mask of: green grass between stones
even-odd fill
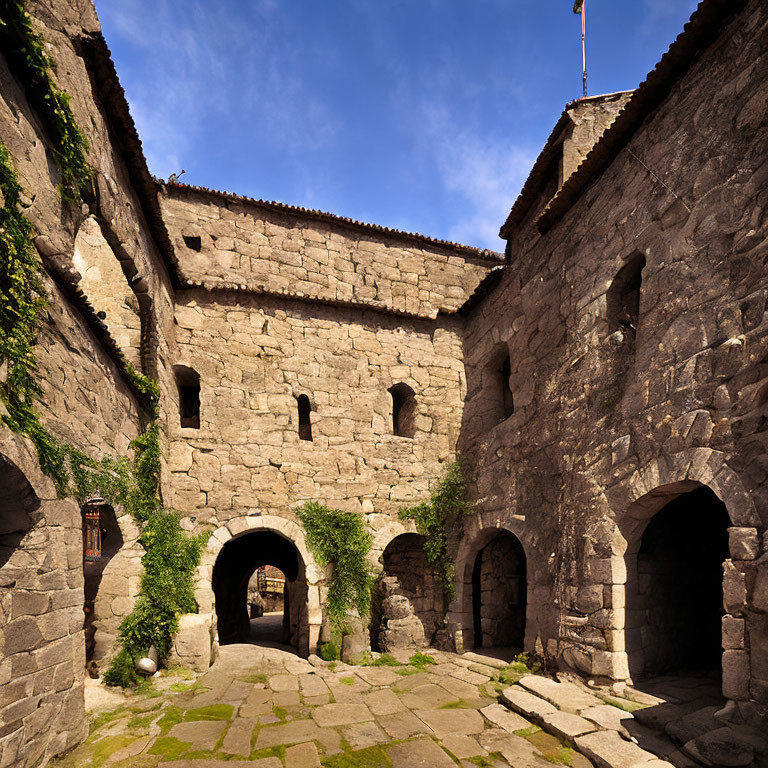
[[[183,719],[188,722],[193,721],[218,721],[231,719],[234,709],[233,705],[225,704],[215,704],[195,709],[187,710]]]
[[[364,749],[346,752],[330,756],[321,761],[324,768],[391,768],[392,764],[388,757],[380,747],[373,746]]]

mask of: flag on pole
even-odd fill
[[[573,8],[573,12],[576,14],[580,14],[582,11],[583,4],[584,0],[575,0]]]

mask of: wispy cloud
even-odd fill
[[[99,8],[103,19],[130,45],[135,60],[130,81],[126,83],[129,100],[152,172],[164,177],[186,165],[188,171],[194,171],[194,157],[206,149],[197,145],[204,131],[232,122],[254,126],[254,140],[285,150],[319,148],[334,135],[334,119],[328,107],[308,89],[292,67],[290,58],[274,44],[276,26],[287,23],[276,0],[254,0],[246,5],[233,2],[185,2],[178,0],[122,0],[118,3],[107,0]],[[226,141],[226,131],[219,130],[219,141]],[[247,151],[247,147],[237,147],[235,151]]]
[[[441,181],[445,190],[458,200],[458,214],[449,232],[450,239],[499,251],[503,245],[498,235],[499,229],[528,174],[536,158],[536,153],[529,147],[516,145],[512,137],[501,139],[457,124],[456,118],[442,106],[433,104],[425,107],[422,112],[424,120],[421,124],[425,131],[426,145],[431,148]]]

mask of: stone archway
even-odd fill
[[[289,519],[273,515],[249,515],[244,517],[234,518],[213,533],[201,558],[201,564],[197,570],[195,596],[199,606],[200,620],[204,620],[206,626],[216,629],[218,625],[217,608],[213,585],[213,571],[226,544],[255,532],[269,532],[286,541],[296,550],[297,561],[303,568],[303,580],[295,580],[297,595],[291,595],[294,609],[303,611],[302,618],[297,617],[297,623],[301,628],[296,634],[296,652],[304,658],[317,649],[323,618],[321,594],[326,574],[325,570],[318,567],[307,547],[303,530],[299,524]],[[240,615],[240,627],[245,614],[245,598],[243,598],[243,611]],[[245,590],[253,569],[245,577]]]
[[[280,570],[285,576],[284,604],[281,642],[294,648],[297,652],[308,646],[307,599],[308,590],[304,563],[295,545],[286,538],[272,531],[251,531],[227,542],[219,553],[213,571],[212,582],[217,608],[217,626],[220,645],[236,643],[246,643],[251,641],[251,627],[247,599],[248,583],[255,571],[262,566],[272,566]]]
[[[389,542],[382,554],[382,587],[385,595],[383,619],[387,622],[386,633],[388,650],[401,644],[408,647],[423,633],[421,644],[431,645],[435,642],[438,632],[442,628],[445,611],[445,599],[442,584],[428,563],[424,549],[424,537],[417,533],[401,533]],[[374,616],[374,636],[379,629],[378,617]],[[390,604],[397,612],[388,615],[386,609]],[[391,598],[397,596],[397,601],[393,604]]]
[[[485,648],[510,647],[522,650],[524,644],[527,597],[526,557],[519,539],[508,531],[501,531],[477,551],[472,570],[472,600],[473,634],[475,648]]]
[[[630,674],[633,679],[656,674],[685,669],[706,671],[720,669],[722,652],[721,629],[723,614],[723,563],[729,557],[728,540],[729,517],[724,504],[708,486],[698,485],[687,490],[673,485],[665,495],[662,487],[653,494],[661,507],[644,521],[641,533],[629,540],[625,558],[627,567],[625,640]]]
[[[502,525],[498,519],[481,514],[469,524],[467,532],[460,545],[455,562],[456,582],[456,597],[451,606],[450,618],[456,650],[460,652],[474,648],[502,646],[523,649],[527,646],[526,635],[530,630],[527,619],[528,609],[528,565],[523,536],[517,518],[512,518],[510,526]]]

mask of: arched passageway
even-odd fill
[[[427,562],[424,546],[424,537],[414,533],[406,533],[395,537],[387,546],[382,555],[383,570],[382,577],[397,578],[399,586],[396,593],[407,597],[412,607],[414,615],[423,623],[425,640],[431,645],[442,622],[445,610],[444,603],[444,593],[441,583]]]
[[[522,649],[524,644],[527,596],[526,557],[519,539],[509,532],[501,531],[478,551],[474,560],[471,585],[474,644],[476,648],[491,648],[510,647]]]
[[[723,561],[729,557],[728,538],[729,517],[725,506],[710,488],[701,486],[691,491],[674,496],[650,519],[639,541],[627,552],[627,614],[626,641],[631,676],[639,678],[677,670],[719,670],[722,664],[721,622],[723,614]]]
[[[304,562],[297,548],[291,541],[272,531],[261,530],[245,534],[226,543],[219,553],[213,571],[213,581],[219,641],[220,645],[251,642],[251,622],[248,595],[248,586],[252,576],[261,566],[272,566],[284,575],[283,613],[281,642],[292,647],[298,652],[308,646],[307,587]]]

